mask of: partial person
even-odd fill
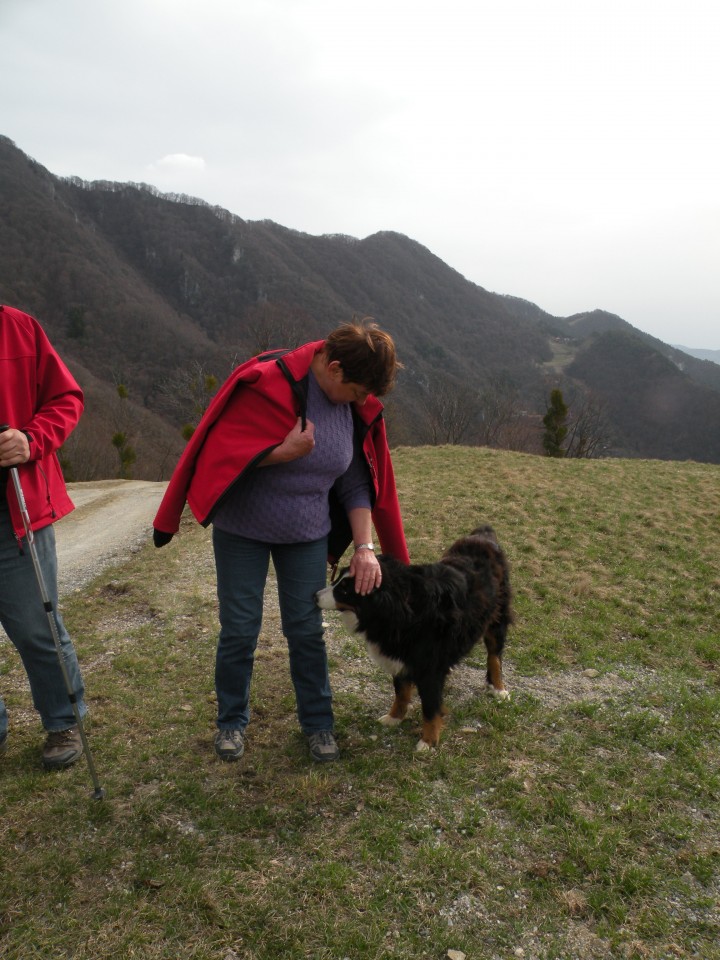
[[[338,758],[328,666],[321,614],[314,601],[315,593],[326,584],[327,564],[335,564],[352,543],[350,569],[359,591],[365,594],[381,584],[381,570],[374,551],[373,525],[383,551],[406,563],[409,559],[380,400],[394,385],[399,365],[393,339],[368,318],[341,325],[325,339],[295,349],[266,352],[238,367],[217,393],[180,458],[154,521],[154,543],[163,547],[177,531],[186,501],[199,523],[212,526],[220,625],[215,671],[218,712],[214,749],[221,760],[238,760],[244,753],[254,655],[262,624],[263,598],[271,558],[276,572],[282,627],[287,643],[299,723],[314,761],[327,762]]]
[[[55,613],[61,647],[80,718],[86,715],[84,688],[76,652],[57,608],[57,559],[53,523],[73,510],[56,453],[77,424],[83,410],[83,393],[35,318],[11,306],[0,306],[0,424],[9,426],[0,435],[0,623],[20,655],[29,683],[33,701],[47,734],[42,753],[42,763],[48,769],[69,767],[83,754],[83,744],[37,578],[14,486],[9,480],[9,467],[17,467],[42,576]],[[8,714],[4,703],[0,698],[0,754],[8,749]]]

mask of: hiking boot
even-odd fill
[[[243,756],[245,747],[243,730],[237,729],[221,729],[216,733],[214,743],[215,752],[223,761],[237,761]]]
[[[337,760],[340,754],[336,741],[332,732],[328,730],[313,733],[308,736],[308,742],[312,759],[318,762],[329,762]]]
[[[49,732],[44,745],[42,758],[43,766],[47,769],[56,769],[65,768],[76,762],[83,753],[83,745],[78,726],[74,726],[65,730]]]

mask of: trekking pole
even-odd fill
[[[34,541],[34,537],[17,467],[12,466],[8,468],[12,479],[20,510],[30,552],[44,608],[46,612],[67,693],[71,704],[78,728],[94,789],[93,799],[100,800],[104,797],[104,789],[100,786],[91,751],[77,703],[77,696],[72,687],[61,645],[55,612],[47,590]],[[0,425],[0,433],[10,428],[5,425]]]

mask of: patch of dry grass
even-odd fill
[[[569,462],[475,449],[398,449],[395,465],[413,559],[434,559],[453,538],[481,522],[492,522],[512,562],[517,622],[507,647],[506,668],[513,699],[503,705],[485,697],[483,655],[476,652],[450,679],[446,695],[450,718],[440,749],[422,757],[414,753],[416,713],[398,730],[377,725],[391,698],[390,684],[333,618],[327,632],[342,760],[329,767],[312,766],[299,732],[274,592],[269,590],[253,690],[253,715],[245,760],[237,765],[219,763],[211,750],[214,721],[215,590],[209,533],[188,520],[171,545],[158,552],[151,546],[68,602],[64,610],[83,661],[92,715],[89,731],[107,798],[94,803],[85,767],[50,776],[37,765],[41,737],[18,666],[11,657],[2,678],[12,718],[10,749],[0,764],[3,890],[0,902],[0,954],[10,960],[31,958],[213,960],[439,958],[456,948],[471,960],[711,957],[720,932],[718,609],[719,469],[702,465],[621,461]]]

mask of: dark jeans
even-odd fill
[[[214,527],[213,533],[219,605],[220,633],[216,659],[215,679],[218,702],[218,728],[245,730],[249,720],[249,697],[255,651],[262,623],[264,591],[271,557],[275,568],[283,632],[288,642],[291,676],[295,692],[299,723],[305,733],[333,729],[332,703],[321,611],[315,606],[314,593],[325,586],[327,566],[327,539],[297,544],[267,544],[233,535]]]

